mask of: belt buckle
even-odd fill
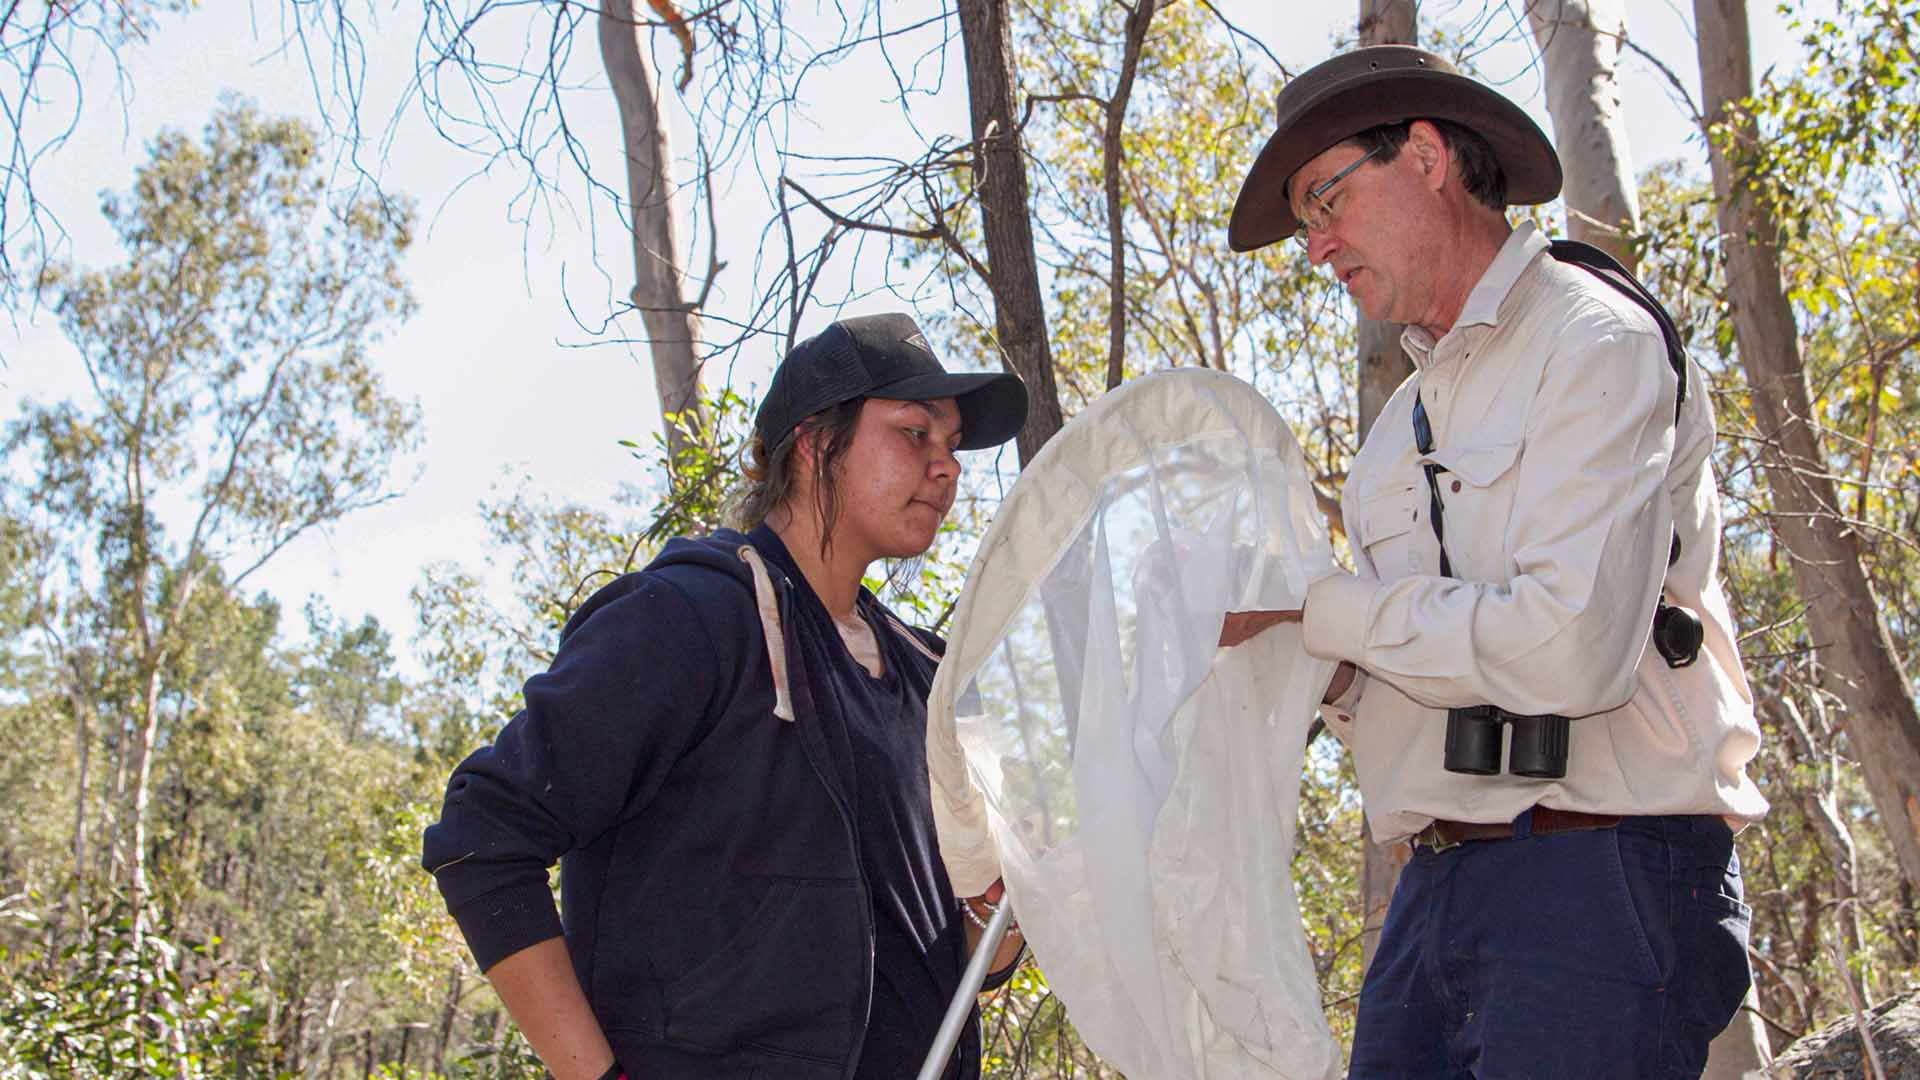
[[[1431,823],[1413,838],[1414,847],[1426,847],[1431,853],[1438,854],[1460,845],[1464,841],[1456,840],[1449,840],[1443,837],[1435,824]]]

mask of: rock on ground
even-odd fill
[[[1873,1074],[1853,1017],[1849,1015],[1803,1037],[1782,1052],[1768,1069],[1746,1075],[1753,1080],[1872,1080]],[[1920,990],[1911,990],[1879,1004],[1867,1012],[1868,1034],[1878,1054],[1886,1080],[1920,1080]]]

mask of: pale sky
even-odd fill
[[[416,197],[424,220],[405,265],[420,311],[373,350],[392,392],[422,406],[425,441],[394,477],[404,495],[288,547],[251,584],[282,596],[288,634],[298,634],[300,604],[316,592],[341,616],[378,616],[404,654],[413,619],[406,595],[427,562],[448,559],[478,567],[485,547],[476,506],[519,472],[556,499],[606,506],[619,484],[646,479],[620,439],[651,444],[658,413],[645,351],[595,340],[575,323],[563,295],[562,274],[578,316],[591,324],[629,284],[629,256],[618,224],[603,204],[591,230],[575,183],[573,211],[528,229],[510,219],[524,178],[508,161],[477,177],[478,159],[449,146],[421,122],[415,110],[383,160],[387,187]],[[71,235],[70,259],[91,268],[118,261],[117,247],[97,211],[100,191],[126,189],[151,137],[164,126],[199,132],[223,91],[238,92],[271,114],[316,115],[306,69],[297,57],[273,52],[282,35],[276,0],[254,0],[252,16],[223,17],[206,7],[163,21],[150,42],[122,50],[127,78],[117,94],[106,58],[87,46],[77,56],[87,100],[76,131],[41,163],[40,190]],[[874,63],[855,60],[808,80],[804,105],[811,124],[794,128],[789,144],[808,153],[903,153],[918,141],[874,90],[892,85]],[[48,312],[18,312],[16,325],[0,324],[0,415],[10,419],[20,398],[51,400],[86,392],[84,370]],[[1330,54],[1330,40],[1351,25],[1353,8],[1243,2],[1219,6],[1296,71]],[[715,311],[737,316],[753,295],[760,224],[774,213],[757,177],[743,175],[721,194],[720,251],[729,266],[718,282]],[[1624,63],[1626,110],[1637,168],[1683,154],[1690,127],[1661,76],[1638,57]],[[571,69],[582,85],[570,98],[569,118],[592,151],[602,179],[623,187],[614,102],[603,86],[590,21]],[[411,71],[417,21],[389,11],[364,32],[368,57],[367,123],[376,129],[393,111],[399,71]],[[1689,9],[1668,2],[1628,2],[1629,32],[1698,94]],[[921,132],[966,133],[963,74],[956,35],[947,64],[945,94],[913,105]],[[1527,50],[1508,45],[1480,62],[1551,133]],[[1757,67],[1791,56],[1791,41],[1770,4],[1752,2]],[[757,392],[774,360],[771,343],[737,357],[735,386]],[[1481,5],[1427,4],[1425,18],[1457,21]],[[854,303],[848,313],[904,306],[880,295]],[[1491,11],[1496,26],[1522,18],[1518,2]],[[673,151],[688,156],[694,146],[681,116]],[[907,4],[889,5],[889,21],[911,22]],[[817,329],[831,316],[818,312],[801,332]],[[981,361],[948,357],[949,366],[979,367]]]

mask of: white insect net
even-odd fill
[[[941,848],[957,891],[971,896],[1001,875],[1042,970],[1091,1049],[1136,1080],[1223,1077],[1319,1078],[1337,1075],[1341,1058],[1326,1026],[1290,874],[1305,735],[1333,668],[1302,651],[1297,625],[1281,625],[1232,650],[1216,647],[1225,612],[1299,608],[1307,585],[1333,566],[1297,442],[1259,392],[1228,374],[1189,369],[1145,376],[1103,396],[1056,435],[1004,500],[970,570],[929,704],[929,756]]]

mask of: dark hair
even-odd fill
[[[796,448],[802,437],[818,436],[820,450],[814,457],[812,483],[814,502],[822,523],[821,556],[826,556],[838,513],[837,473],[842,459],[852,444],[864,397],[848,400],[805,418],[773,448],[768,448],[762,435],[756,432],[750,445],[750,461],[742,467],[746,482],[737,498],[732,515],[735,526],[743,531],[755,528],[792,496],[796,469]]]
[[[1488,141],[1472,129],[1451,121],[1429,118],[1457,163],[1465,191],[1485,207],[1501,212],[1507,208],[1505,175]],[[1347,140],[1366,151],[1380,150],[1377,161],[1384,164],[1394,160],[1409,138],[1412,120],[1369,128]]]

